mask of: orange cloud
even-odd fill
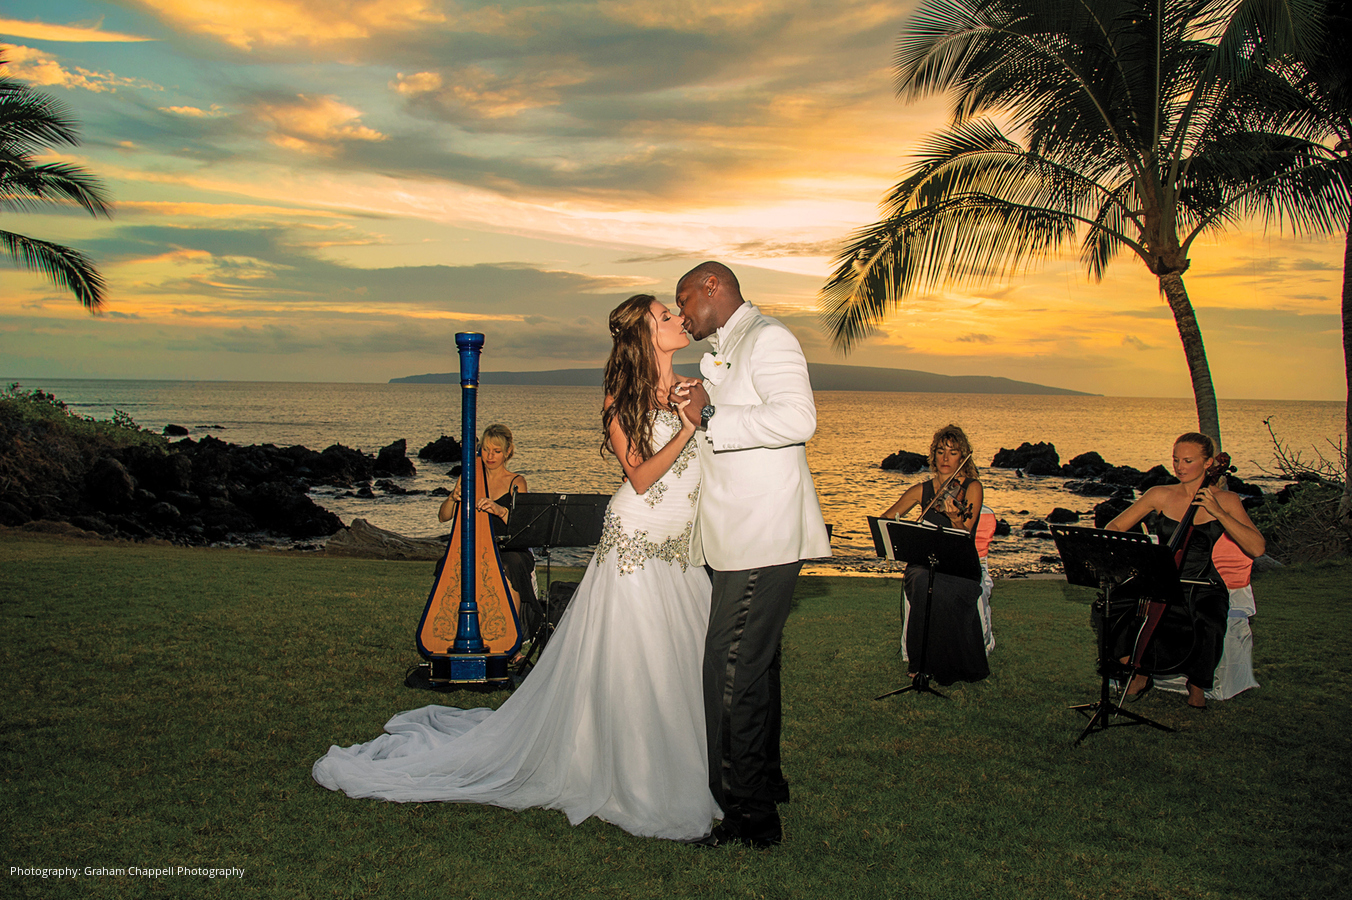
[[[333,144],[346,141],[381,141],[387,139],[385,135],[360,123],[360,111],[329,96],[315,97],[299,94],[295,101],[259,104],[253,111],[256,118],[272,130],[268,140],[278,146],[310,154],[330,155],[334,150]]]
[[[189,217],[236,220],[248,217],[277,217],[316,216],[326,218],[347,217],[329,210],[287,208],[255,204],[222,204],[186,201],[124,201],[118,203],[118,212],[120,217],[136,213],[174,218]]]
[[[21,38],[48,41],[75,42],[144,42],[154,40],[151,38],[104,31],[97,27],[54,25],[43,23],[0,18],[0,34]]]
[[[445,22],[447,18],[437,0],[205,0],[141,0],[140,4],[179,30],[210,37],[245,51],[263,48],[318,45],[366,39],[378,34],[406,32]]]
[[[414,96],[439,90],[443,84],[441,74],[434,72],[421,72],[406,76],[402,72],[397,74],[396,81],[389,85],[400,94]]]
[[[435,95],[440,103],[464,109],[484,118],[506,118],[527,110],[556,105],[559,101],[559,88],[585,82],[582,65],[572,69],[564,67],[545,73],[527,73],[512,77],[503,77],[481,66],[466,66],[451,73],[449,85],[439,72],[422,72],[406,77],[401,73],[391,87],[399,93],[408,96]]]
[[[219,105],[213,104],[210,110],[203,110],[197,107],[183,106],[159,107],[160,111],[181,115],[194,118],[212,118],[221,116],[226,114]]]
[[[94,92],[115,92],[120,87],[162,90],[158,84],[142,79],[122,77],[109,73],[102,73],[78,67],[72,71],[62,67],[55,57],[40,50],[20,45],[10,45],[5,49],[9,74],[15,78],[34,85],[84,89]]]

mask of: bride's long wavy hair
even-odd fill
[[[604,372],[605,393],[613,400],[602,416],[602,454],[615,451],[609,441],[610,425],[617,420],[621,429],[628,437],[631,447],[645,459],[652,457],[652,424],[647,412],[662,405],[658,396],[658,376],[653,338],[651,309],[656,297],[646,294],[639,294],[629,298],[612,311],[609,317],[609,328],[613,344]]]

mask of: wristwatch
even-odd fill
[[[710,404],[705,404],[701,410],[701,415],[700,428],[707,428],[709,420],[715,413],[716,409],[714,405]]]

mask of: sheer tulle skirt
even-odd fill
[[[536,668],[498,711],[429,706],[395,715],[386,725],[386,734],[366,744],[333,748],[313,766],[314,779],[324,786],[357,797],[405,802],[446,801],[488,804],[514,809],[541,807],[563,810],[573,825],[595,815],[634,834],[683,840],[703,836],[720,813],[708,790],[700,666],[709,610],[710,585],[703,568],[649,558],[637,570],[621,575],[615,548],[594,559]]]

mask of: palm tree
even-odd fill
[[[77,145],[75,124],[60,103],[7,76],[0,75],[0,212],[30,211],[48,204],[80,206],[93,215],[111,215],[110,199],[96,178],[82,168],[64,163],[35,163],[34,155],[53,145]],[[103,306],[105,280],[86,256],[71,248],[0,229],[0,242],[13,260],[28,269],[46,274],[58,286],[69,290],[84,307],[95,313]]]
[[[1287,48],[1285,53],[1257,53],[1253,61],[1261,66],[1255,84],[1265,101],[1244,111],[1245,126],[1255,129],[1279,129],[1308,141],[1311,153],[1321,163],[1281,189],[1262,194],[1257,210],[1267,221],[1303,234],[1343,234],[1344,262],[1341,303],[1345,376],[1347,384],[1344,453],[1352,449],[1352,0],[1323,0],[1323,18],[1316,43]],[[1352,468],[1347,468],[1344,454],[1344,483],[1339,515],[1343,526],[1352,529]]]
[[[1304,133],[1327,149],[1327,162],[1331,174],[1338,179],[1346,191],[1352,191],[1352,3],[1347,0],[1329,0],[1323,40],[1316,55],[1309,61],[1295,65],[1291,81],[1305,102],[1302,106]],[[1343,217],[1344,229],[1344,263],[1341,302],[1342,331],[1347,393],[1344,454],[1352,453],[1352,205],[1344,193]],[[1347,466],[1345,457],[1344,488],[1338,516],[1344,527],[1352,529],[1352,466]]]
[[[865,337],[909,294],[944,283],[971,284],[1007,276],[1053,254],[1079,235],[1080,259],[1096,281],[1119,253],[1133,252],[1154,275],[1175,319],[1191,376],[1200,430],[1220,440],[1218,407],[1202,337],[1183,279],[1193,241],[1250,213],[1313,164],[1309,142],[1277,132],[1251,132],[1242,128],[1238,111],[1259,100],[1248,73],[1257,46],[1306,42],[1317,12],[1295,0],[923,0],[897,50],[898,90],[906,98],[947,90],[954,100],[951,124],[925,143],[913,168],[884,201],[885,219],[856,233],[837,259],[838,267],[821,291],[821,316],[839,348],[846,350]],[[1012,136],[992,116],[1001,115]]]

